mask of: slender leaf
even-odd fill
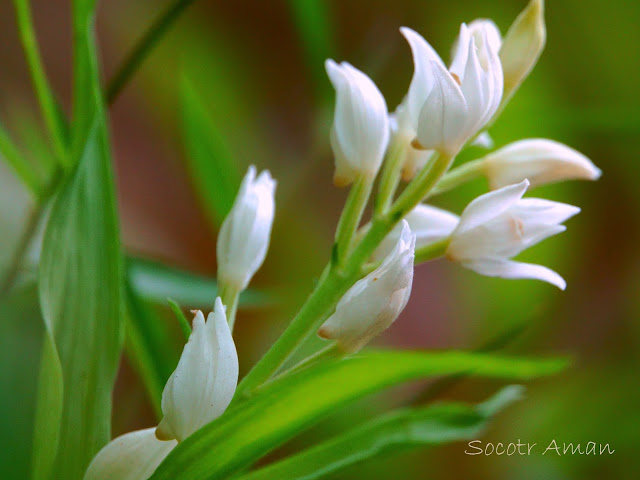
[[[168,298],[168,303],[176,319],[177,320],[184,335],[187,340],[189,339],[192,329],[181,308],[175,300]]]
[[[65,184],[54,201],[44,238],[39,277],[39,294],[47,332],[41,376],[39,412],[62,403],[57,426],[58,411],[40,415],[36,440],[37,478],[45,478],[49,461],[53,466],[49,478],[80,479],[91,458],[110,438],[111,392],[117,370],[123,338],[122,267],[118,224],[110,162],[96,121],[93,127],[77,169]],[[54,462],[50,457],[55,435],[56,429],[59,433],[58,453]],[[51,439],[40,435],[39,429],[52,434]],[[46,458],[40,458],[40,449],[47,450]]]
[[[461,440],[477,438],[482,432],[492,417],[505,407],[521,397],[522,387],[509,385],[485,403],[477,406],[449,403],[417,409],[405,409],[383,416],[293,456],[241,477],[240,480],[316,480],[338,472],[347,467],[378,457],[417,447],[432,446]]]
[[[224,138],[208,116],[203,107],[203,103],[190,82],[184,76],[181,86],[183,133],[190,175],[203,204],[214,225],[220,225],[231,208],[240,184],[240,178],[232,151],[229,146],[225,143]]]
[[[2,125],[0,123],[0,158],[4,159],[13,170],[16,175],[20,180],[29,190],[33,196],[38,196],[41,188],[40,181],[29,163],[21,154],[14,144]]]
[[[164,385],[178,362],[179,352],[176,348],[176,344],[171,337],[165,319],[156,312],[152,305],[138,295],[127,280],[126,284],[127,308],[127,331],[125,347],[128,356],[144,384],[156,417],[160,420],[162,416],[160,401]]]
[[[146,299],[166,306],[167,298],[171,298],[180,304],[190,308],[211,309],[218,292],[218,288],[215,279],[195,274],[167,266],[157,262],[135,258],[128,258],[128,276],[133,288],[137,294]],[[240,307],[262,307],[270,304],[272,300],[269,294],[252,290],[247,290],[240,295]]]
[[[399,383],[429,377],[464,372],[476,375],[514,380],[523,380],[556,373],[567,365],[567,361],[558,359],[544,360],[526,359],[451,351],[430,353],[398,351],[368,353],[345,360],[331,360],[275,380],[261,388],[248,400],[238,402],[222,416],[204,427],[178,445],[158,468],[151,478],[155,480],[181,479],[188,480],[218,479],[223,478],[247,466],[332,411],[368,394]]]

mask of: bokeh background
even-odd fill
[[[353,468],[335,478],[364,479],[410,478],[571,479],[632,478],[640,468],[638,434],[640,427],[640,293],[639,82],[640,3],[630,0],[550,0],[545,8],[549,42],[540,62],[491,131],[498,146],[521,138],[546,137],[567,143],[588,155],[605,173],[598,183],[572,183],[539,188],[534,195],[579,205],[583,212],[569,222],[569,231],[526,252],[523,258],[551,266],[564,276],[569,285],[565,293],[543,283],[483,278],[442,260],[417,267],[411,302],[399,320],[377,343],[405,348],[474,348],[503,331],[522,325],[522,331],[504,350],[521,354],[568,354],[574,358],[572,369],[555,378],[530,384],[527,399],[502,414],[482,438],[487,442],[586,442],[607,443],[616,451],[612,456],[558,456],[554,454],[505,457],[465,456],[463,442],[434,450],[413,452]],[[111,108],[111,125],[124,241],[128,252],[205,275],[215,275],[215,239],[218,222],[207,206],[206,184],[198,177],[185,144],[180,91],[187,81],[211,120],[216,151],[231,158],[238,176],[251,164],[270,169],[278,180],[277,211],[270,254],[254,283],[277,299],[272,306],[240,311],[236,332],[241,368],[245,372],[274,339],[309,292],[328,257],[334,229],[346,192],[332,187],[332,160],[328,139],[334,95],[323,69],[324,58],[347,60],[373,77],[393,110],[406,92],[412,71],[410,52],[397,28],[405,24],[422,33],[446,59],[460,22],[480,17],[494,18],[503,33],[525,4],[525,0],[393,1],[223,1],[197,0],[160,44]],[[41,328],[34,291],[26,290],[2,310],[0,321],[0,478],[27,478]],[[0,2],[0,116],[23,148],[33,155],[46,154],[46,145],[16,29],[12,2]],[[102,2],[97,23],[105,79],[110,77],[128,50],[168,2],[152,0],[111,0]],[[71,84],[71,39],[68,1],[34,0],[32,4],[46,69],[65,109],[69,112]],[[330,418],[277,453],[294,451],[413,398],[424,385],[415,385],[369,399]],[[153,424],[153,413],[134,368],[124,359],[114,398],[114,435]],[[29,198],[3,163],[0,168],[0,268],[5,268],[30,206]],[[468,380],[440,394],[438,398],[480,401],[500,384]],[[438,198],[436,204],[459,212],[467,202],[487,189],[483,180]],[[167,353],[168,362],[176,361],[182,340],[164,306],[155,306],[159,319],[167,322],[175,348]],[[462,161],[482,152],[471,150]]]

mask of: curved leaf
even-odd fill
[[[337,472],[349,466],[377,457],[412,448],[436,445],[460,440],[476,438],[483,430],[493,415],[520,397],[523,389],[518,386],[510,386],[505,388],[485,403],[475,406],[451,403],[431,406],[418,409],[405,409],[383,416],[286,459],[240,477],[239,480],[315,480]]]
[[[564,359],[537,360],[452,351],[431,353],[400,351],[367,353],[344,360],[331,360],[277,379],[258,390],[247,400],[238,402],[221,417],[203,428],[179,444],[158,468],[151,478],[155,480],[167,480],[175,478],[186,480],[220,479],[247,466],[332,411],[368,394],[402,382],[435,376],[465,372],[469,374],[513,380],[523,380],[556,373],[568,364]]]

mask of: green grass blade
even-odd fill
[[[273,381],[257,391],[253,397],[238,403],[221,417],[203,428],[179,444],[158,468],[151,478],[155,480],[167,480],[177,478],[184,480],[222,479],[248,466],[284,442],[315,423],[329,413],[366,395],[403,382],[435,376],[466,372],[474,375],[511,380],[525,380],[556,373],[568,365],[564,359],[527,359],[452,351],[427,353],[421,352],[391,351],[367,353],[346,360],[328,361]]]
[[[18,178],[36,199],[39,196],[41,188],[40,181],[30,164],[21,154],[10,138],[4,127],[0,123],[0,157],[3,158],[12,169]]]
[[[182,117],[183,134],[187,155],[188,169],[193,183],[198,193],[202,203],[214,225],[220,225],[232,207],[241,180],[233,154],[220,132],[208,116],[203,106],[203,102],[189,80],[184,77],[181,83]]]
[[[448,403],[423,408],[402,410],[385,415],[293,456],[243,476],[237,480],[315,480],[338,472],[347,467],[375,458],[418,447],[432,446],[457,441],[478,438],[493,416],[509,404],[520,398],[522,389],[517,386],[508,386],[486,402],[475,407],[470,405]]]
[[[169,298],[167,301],[176,319],[177,319],[184,336],[187,341],[190,336],[192,330],[190,325],[181,308],[175,300]]]

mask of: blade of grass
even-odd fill
[[[107,85],[105,96],[107,104],[111,105],[134,74],[140,67],[149,54],[157,44],[162,37],[177,20],[181,15],[195,0],[174,0],[167,8],[150,26],[127,56]]]
[[[169,298],[167,300],[171,310],[176,318],[184,335],[186,340],[188,340],[191,333],[191,327],[182,310],[178,303]]]
[[[20,36],[23,47],[42,114],[51,138],[52,145],[56,156],[61,165],[66,168],[71,165],[66,146],[66,129],[52,89],[46,75],[39,51],[29,4],[29,0],[14,0]]]
[[[40,194],[41,186],[40,181],[32,169],[29,163],[21,154],[10,138],[4,127],[0,123],[0,156],[5,159],[8,164],[13,170],[18,178],[36,199]]]

